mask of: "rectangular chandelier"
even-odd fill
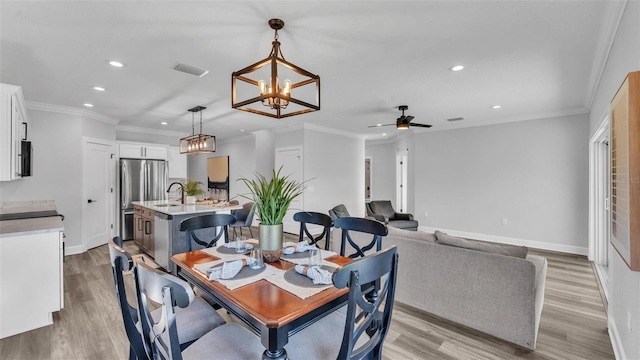
[[[232,108],[279,119],[320,110],[320,77],[305,70],[285,60],[282,54],[278,37],[278,31],[284,27],[284,22],[279,19],[271,19],[269,23],[270,27],[275,30],[275,35],[270,56],[243,69],[232,73]],[[248,99],[239,101],[239,84],[248,84]],[[291,75],[294,80],[286,79],[280,84],[279,75]],[[255,72],[257,76],[264,75],[264,79],[255,80],[247,75]],[[293,97],[293,94],[307,95],[311,100]],[[288,70],[289,74],[285,74]]]
[[[200,106],[195,107],[187,110],[192,113],[192,135],[180,139],[179,145],[181,154],[194,155],[208,154],[216,151],[216,137],[212,135],[207,135],[202,133],[202,110],[206,109],[206,107]],[[194,117],[195,112],[200,112],[200,133],[195,134]]]

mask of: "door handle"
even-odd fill
[[[88,199],[88,203],[98,202],[97,201],[97,200]]]
[[[21,123],[24,125],[24,136],[23,140],[27,140],[28,136],[28,124],[25,122]]]

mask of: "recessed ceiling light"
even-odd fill
[[[161,125],[167,125],[168,123],[163,121],[162,123],[161,121]]]
[[[93,89],[97,91],[105,91],[106,89],[102,87],[96,86],[94,86]]]
[[[116,67],[120,68],[124,66],[125,65],[121,62],[113,60],[107,60],[108,64],[114,67]]]
[[[88,103],[84,103],[83,105],[86,107],[92,107],[95,105]]]
[[[457,66],[453,66],[448,69],[451,71],[459,71],[465,68],[463,67],[465,66],[459,65],[455,65]]]
[[[501,107],[501,105],[495,105],[490,108],[494,109],[500,109]]]
[[[382,136],[387,136],[387,134],[386,133],[382,133]]]
[[[241,132],[245,132],[247,130],[243,129],[238,130]]]

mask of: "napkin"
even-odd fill
[[[224,247],[233,249],[237,248],[237,242],[235,241],[231,241],[231,242],[223,244]],[[244,247],[249,250],[253,248],[253,245],[245,242]]]
[[[309,267],[302,265],[297,264],[295,267],[296,272],[300,274],[305,275],[312,280],[314,284],[333,284],[332,277],[332,272],[328,271],[316,266],[312,267]]]
[[[239,260],[229,261],[225,262],[221,265],[216,266],[207,270],[207,272],[209,275],[209,281],[230,279],[236,276],[242,269],[247,263],[247,259],[237,259]]]
[[[314,243],[314,245],[309,244],[305,241],[302,241],[292,246],[286,247],[283,250],[283,254],[288,255],[290,255],[296,252],[304,252],[313,249],[317,249],[317,247]]]

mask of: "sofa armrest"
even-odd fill
[[[395,217],[391,220],[413,220],[413,215],[408,213],[395,213],[394,216]]]
[[[382,215],[376,214],[369,214],[369,217],[373,217],[376,220],[381,222],[385,224],[389,222],[388,221],[389,219]]]

